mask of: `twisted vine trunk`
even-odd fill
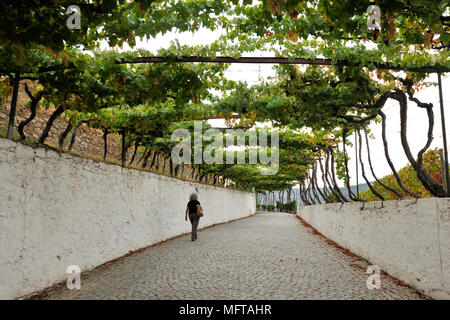
[[[311,179],[308,175],[308,183],[307,190],[307,194],[312,204],[315,205],[317,199],[314,199],[314,195],[311,188]]]
[[[316,188],[318,193],[320,194],[322,201],[319,202],[325,201],[326,198],[324,193],[322,192],[318,186],[317,177],[317,165],[315,161],[313,164],[313,174],[314,184]]]
[[[157,153],[155,152],[153,152],[153,156],[151,161],[150,168],[152,168],[154,166]]]
[[[304,193],[305,191],[304,182],[304,178],[303,180],[302,178],[301,183],[299,183],[299,195],[303,203],[303,204],[307,205],[311,205],[310,204],[307,200]]]
[[[58,140],[59,146],[62,150],[64,143],[64,142],[66,138],[72,129],[73,128],[72,121],[72,117],[69,121],[67,126],[65,130],[60,135]]]
[[[312,167],[311,177],[312,183],[312,188],[313,192],[317,199],[319,204],[322,203],[323,200],[321,199],[324,199],[324,195],[320,189],[317,184],[317,175],[316,166],[315,162],[313,162]]]
[[[33,96],[29,89],[27,84],[25,82],[25,90],[27,94],[31,100],[30,109],[31,113],[29,117],[26,119],[20,122],[18,126],[18,132],[20,136],[20,140],[25,140],[26,138],[24,131],[25,126],[29,124],[36,116],[37,111],[36,113],[37,106],[40,101],[45,93],[44,89],[40,91],[35,95],[37,96]]]
[[[199,180],[200,176],[200,168],[197,168],[197,172],[195,176],[195,180]]]
[[[367,132],[367,130],[364,126],[364,129],[366,144],[367,149],[368,161],[371,172],[373,176],[379,185],[380,185],[397,196],[398,198],[402,198],[404,196],[401,194],[396,190],[386,185],[379,180],[375,174],[372,163],[371,158],[370,152],[369,143]]]
[[[96,119],[86,119],[88,120],[83,120],[79,121],[73,130],[70,143],[68,149],[68,150],[72,150],[73,146],[75,142],[76,135],[78,130],[83,124],[88,123],[89,123],[95,120]]]
[[[302,186],[300,182],[299,183],[299,196],[300,200],[302,203],[303,205],[305,202],[302,196],[302,191],[303,193],[302,188]]]
[[[305,180],[304,192],[304,196],[306,200],[307,205],[313,205],[311,198],[310,198],[308,190],[306,185],[306,181]]]
[[[308,194],[312,202],[315,204],[317,203],[317,199],[313,189],[311,176],[308,175]]]
[[[320,170],[322,174],[322,179],[324,187],[323,188],[323,192],[325,196],[324,201],[327,202],[330,196],[333,197],[332,193],[328,190],[328,184],[326,180],[325,173],[322,162],[321,158],[319,158],[318,163],[319,161]]]
[[[134,151],[131,159],[130,160],[129,164],[131,165],[134,162],[137,152],[140,142],[140,138],[136,139],[134,146]]]
[[[144,151],[137,162],[138,163],[140,163],[144,158],[147,153],[148,149],[148,145],[145,145]]]
[[[147,165],[148,160],[151,154],[151,150],[148,150],[146,154],[145,152],[144,160],[142,164],[142,168],[145,168]],[[156,151],[154,152],[155,154],[156,156]]]
[[[106,160],[108,148],[107,135],[108,137],[108,128],[104,128],[103,133],[104,150],[103,156],[103,160]]]
[[[347,133],[348,133],[345,129],[343,132],[343,147],[344,159],[344,163],[346,175],[346,179],[345,183],[348,191],[348,194],[351,200],[356,201],[358,201],[357,197],[354,194],[351,189],[350,183],[350,179],[348,165],[348,156],[346,150],[346,141]]]
[[[335,165],[333,152],[330,148],[328,151],[330,154],[331,166],[331,170],[332,176],[331,174],[333,185],[338,195],[341,200],[341,202],[347,202],[349,201],[344,195],[340,189],[337,184],[335,172]]]
[[[63,113],[65,108],[63,106],[59,106],[52,114],[48,120],[43,132],[38,141],[39,144],[44,144],[44,143],[48,136],[51,128],[55,120]]]
[[[327,182],[329,186],[329,188],[333,196],[334,200],[339,201],[337,202],[342,202],[342,200],[339,196],[339,195],[336,191],[334,185],[330,182],[331,178],[331,174],[329,172],[329,154],[327,150],[325,156],[326,156],[325,161],[325,177]]]
[[[172,171],[174,170],[173,166],[173,162],[171,158],[169,158],[169,169],[171,177],[173,177],[174,172]]]
[[[160,166],[160,155],[161,154],[157,153],[156,158],[156,162],[155,169],[158,170]]]
[[[401,129],[401,142],[406,155],[409,161],[416,172],[418,178],[429,192],[433,195],[439,197],[445,197],[446,193],[442,185],[434,180],[424,169],[422,163],[424,154],[431,144],[433,138],[434,120],[433,105],[420,102],[420,101],[412,96],[411,88],[409,87],[408,93],[410,100],[415,102],[421,108],[427,109],[428,123],[429,124],[427,136],[427,143],[419,152],[417,156],[417,162],[411,152],[407,139],[407,114],[408,106],[406,96],[403,92],[398,90],[398,99],[400,107]]]
[[[358,127],[356,130],[357,136],[358,134],[359,144],[358,152],[359,154],[359,163],[360,161],[362,175],[364,179],[372,193],[380,199],[380,200],[385,201],[385,199],[382,195],[378,193],[367,178],[365,173],[365,169],[364,164],[362,160],[362,140],[360,130]]]

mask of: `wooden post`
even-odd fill
[[[122,128],[121,131],[122,140],[121,149],[121,166],[124,167],[125,167],[126,159],[126,154],[127,148],[125,140],[126,140],[126,132],[125,128]]]
[[[16,71],[13,84],[13,91],[10,110],[9,119],[9,121],[7,133],[7,139],[8,139],[12,140],[13,136],[14,127],[14,123],[16,110],[18,91],[20,79],[20,73]]]
[[[439,149],[440,162],[440,166],[441,182],[443,186],[445,193],[449,194],[448,193],[447,176],[445,172],[446,168],[445,163],[444,151],[443,149]]]
[[[358,148],[357,131],[358,130],[355,126],[355,152],[356,176],[356,182],[357,196],[358,201],[359,199],[359,176],[358,159]]]
[[[444,163],[443,167],[445,168],[445,174],[443,178],[446,182],[445,186],[450,186],[450,178],[448,173],[449,171],[449,166],[448,149],[446,133],[446,128],[445,117],[443,99],[443,94],[442,85],[441,74],[442,73],[438,72],[438,83],[439,89],[440,107],[441,121],[442,127],[443,141],[444,149],[444,153],[441,159],[444,159]],[[446,189],[446,196],[450,196],[449,191],[450,190]]]

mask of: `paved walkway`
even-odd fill
[[[191,243],[189,235],[171,240],[92,271],[83,273],[80,290],[69,290],[65,287],[60,287],[49,293],[48,299],[420,299],[411,289],[397,285],[391,278],[382,276],[382,288],[378,290],[370,290],[365,286],[368,275],[364,274],[368,263],[358,261],[344,254],[305,227],[293,216],[285,214],[259,214],[248,218],[206,229],[199,232],[197,241]]]

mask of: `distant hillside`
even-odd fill
[[[368,189],[368,185],[365,183],[357,185],[359,186],[359,191],[360,195],[365,191]],[[345,196],[348,198],[349,198],[348,191],[349,190],[345,187],[340,187],[340,189],[344,196]],[[357,194],[357,187],[356,185],[352,185],[350,188],[355,195]],[[300,199],[299,193],[299,189],[296,189],[297,194],[298,198],[295,199]],[[322,202],[324,202],[322,198],[320,196],[320,193],[319,196],[321,199]],[[320,189],[321,191],[324,189]]]
[[[362,183],[364,184],[359,184],[359,194],[360,194],[369,189],[367,183]],[[348,193],[348,189],[345,187],[341,187],[340,189],[343,194],[347,197],[349,197]],[[356,195],[357,193],[357,187],[358,186],[354,185],[350,187],[352,192]]]
[[[299,188],[294,188],[293,191],[293,195],[291,196],[291,200],[295,200],[298,202],[296,203],[301,203]],[[359,190],[360,194],[367,190],[369,186],[365,183],[361,184],[359,184]],[[341,187],[340,189],[343,194],[347,197],[348,197],[348,191],[346,187]],[[354,185],[350,187],[352,191],[355,195],[357,193],[357,189],[356,185]],[[277,192],[275,192],[275,201],[281,201]],[[287,197],[287,193],[285,191],[284,196],[284,202],[288,201]],[[324,202],[322,198],[322,202]]]

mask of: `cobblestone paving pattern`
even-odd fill
[[[420,299],[411,289],[397,285],[390,277],[382,276],[382,286],[380,290],[369,290],[365,284],[368,276],[365,272],[368,264],[346,255],[327,243],[325,239],[311,233],[311,229],[304,226],[294,216],[286,214],[267,214],[261,213],[248,218],[202,230],[198,234],[198,240],[191,243],[189,234],[160,244],[112,263],[84,273],[82,277],[80,290],[70,290],[61,285],[50,291],[46,299],[235,299],[414,299]]]

